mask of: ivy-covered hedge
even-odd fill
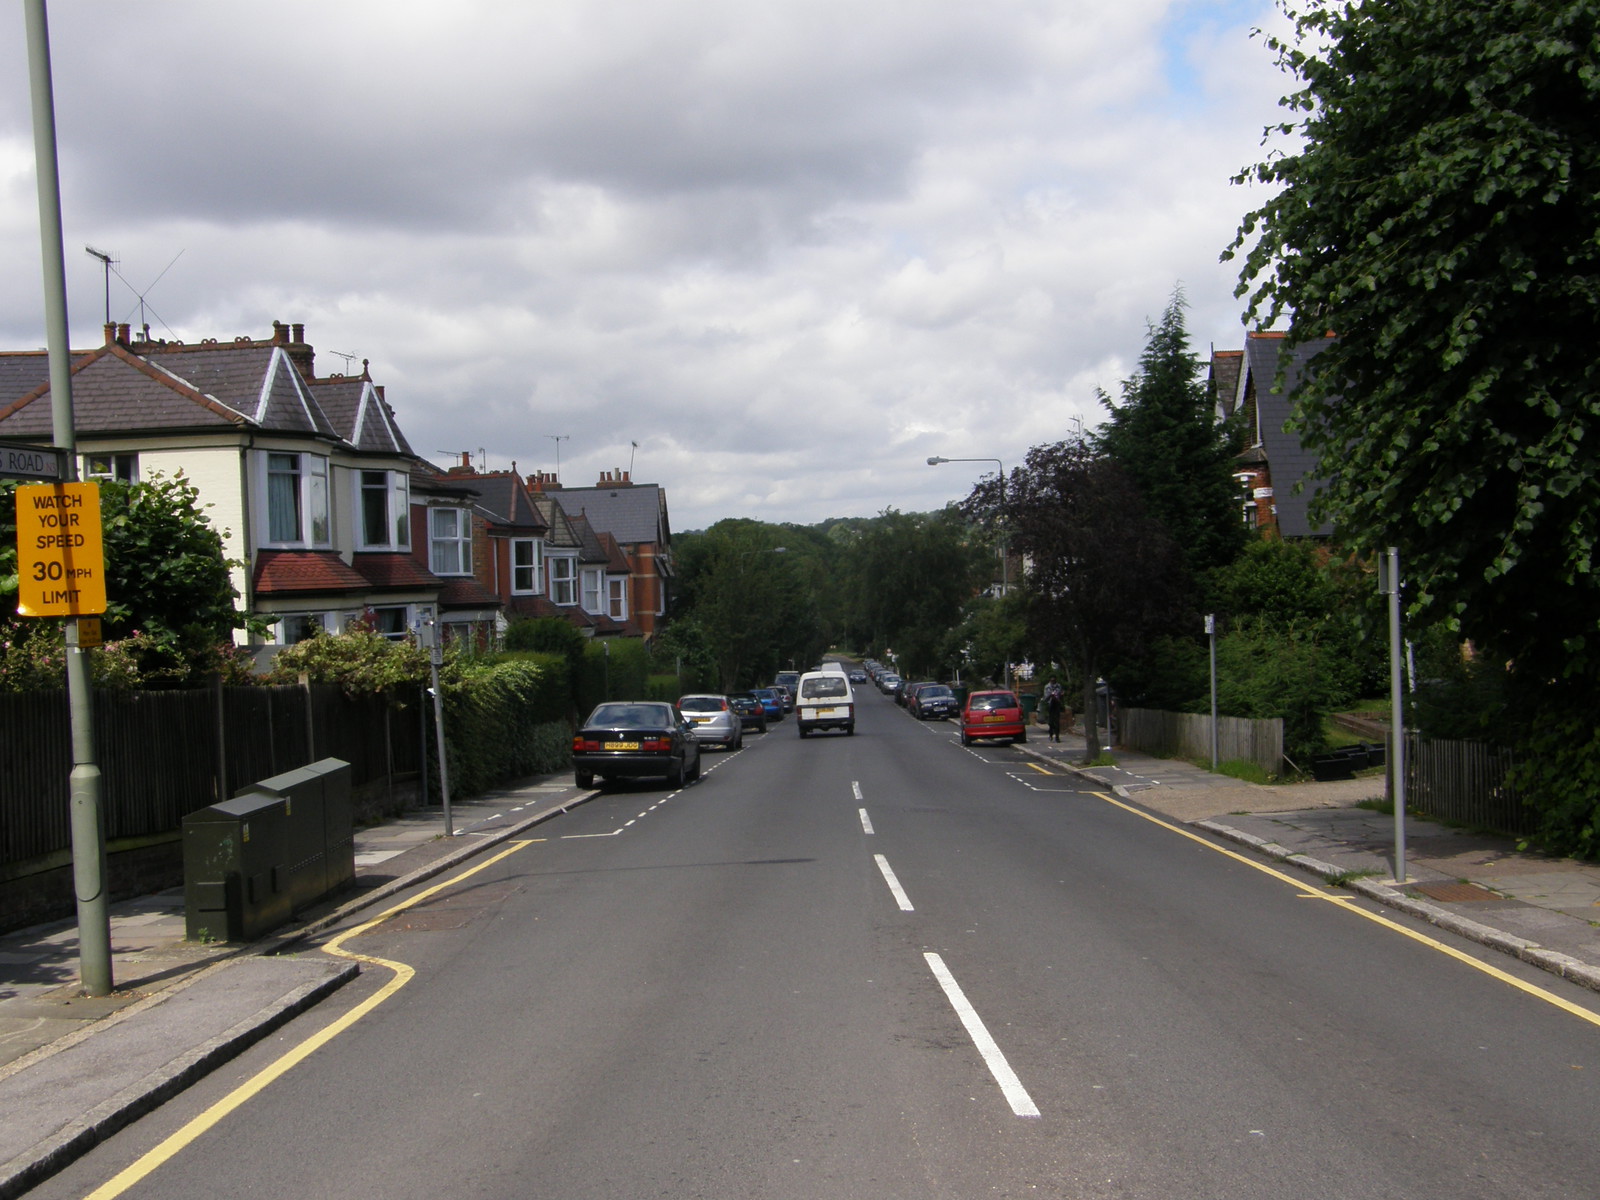
[[[519,777],[558,772],[570,765],[571,728],[568,722],[566,660],[561,655],[529,653],[496,662],[457,662],[446,680],[442,680],[445,735],[452,795],[475,795]]]
[[[646,679],[649,668],[648,655],[642,641],[637,639],[609,638],[592,640],[586,643],[575,694],[580,720],[602,701],[613,699],[639,699],[646,697]]]

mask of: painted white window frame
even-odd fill
[[[470,509],[450,506],[436,506],[429,509],[429,565],[433,574],[441,576],[466,576],[472,574],[472,521]],[[447,516],[455,528],[449,530],[443,529]]]
[[[536,538],[513,538],[511,542],[511,590],[513,595],[537,595],[542,590],[543,558],[543,540]],[[524,557],[527,561],[518,561]]]
[[[580,573],[580,587],[582,608],[588,613],[597,615],[605,612],[604,597],[604,569],[597,568],[581,568]]]
[[[332,528],[329,483],[329,460],[324,456],[290,450],[260,450],[260,488],[263,537],[259,544],[271,548],[327,548],[332,546]],[[293,478],[294,521],[297,527],[295,538],[276,537],[273,509],[274,478]],[[283,470],[284,460],[294,459],[292,471]],[[279,460],[277,470],[273,460]]]
[[[555,604],[563,607],[577,605],[578,599],[577,559],[575,554],[552,554],[548,555],[546,561],[549,584],[549,598]]]
[[[82,477],[85,481],[139,483],[139,457],[137,453],[107,453],[86,453],[82,455],[81,464]]]
[[[607,576],[608,615],[614,620],[625,623],[628,619],[628,578],[621,576]]]
[[[379,468],[357,468],[353,473],[355,477],[355,526],[359,548],[369,551],[408,551],[410,547],[410,508],[409,475],[403,472]],[[381,536],[373,536],[374,532],[369,526],[369,516],[376,514]],[[375,509],[369,512],[369,503],[375,500],[382,505],[381,513]]]

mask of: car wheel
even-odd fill
[[[685,786],[687,779],[686,766],[685,761],[680,759],[674,763],[668,776],[669,785],[675,789],[680,789]]]
[[[960,734],[960,743],[963,747],[970,746],[971,740],[968,734],[963,730]]]
[[[591,771],[577,770],[575,773],[575,783],[578,788],[587,790],[593,788],[595,783],[595,776]]]
[[[701,777],[702,769],[702,761],[699,755],[697,755],[692,769],[688,771],[686,777],[688,781],[696,781]]]
[[[853,724],[845,726],[845,731],[847,736],[853,736],[855,730]]]
[[[803,739],[809,736],[810,730],[809,730],[803,726],[799,726],[798,729],[799,737]]]
[[[1024,744],[1028,741],[1026,732],[1025,730],[1014,739],[1015,744]]]

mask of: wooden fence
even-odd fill
[[[94,697],[95,740],[108,841],[174,833],[187,814],[234,795],[243,786],[328,756],[352,763],[352,788],[393,795],[399,780],[409,786],[418,774],[425,754],[419,702],[400,709],[380,697],[347,697],[337,688],[288,686],[120,693],[98,691]],[[0,695],[0,867],[63,851],[70,847],[70,778],[72,759],[68,702],[64,691]]]
[[[1514,762],[1510,750],[1478,743],[1425,738],[1410,733],[1406,737],[1405,770],[1407,809],[1424,815],[1509,835],[1530,834],[1537,828],[1537,815],[1527,807],[1505,779]]]
[[[1125,747],[1158,757],[1211,760],[1211,718],[1207,715],[1129,708],[1119,710],[1118,741]],[[1281,719],[1252,719],[1219,716],[1217,724],[1219,761],[1250,761],[1274,776],[1283,770],[1283,728]]]

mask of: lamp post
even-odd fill
[[[930,467],[953,462],[992,462],[996,464],[1000,493],[1000,504],[1002,512],[1002,523],[1005,503],[1005,491],[1006,481],[1002,461],[997,458],[955,458],[939,456],[929,456],[926,461]],[[1007,542],[1002,524],[1001,554],[1002,558],[1002,596],[1009,593],[1009,555]]]

